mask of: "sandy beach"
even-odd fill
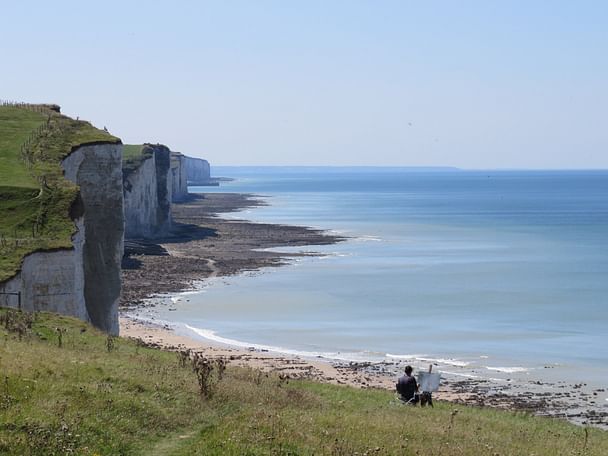
[[[387,377],[365,373],[364,371],[341,368],[326,361],[316,361],[303,359],[299,357],[279,354],[260,350],[231,347],[198,340],[177,334],[169,328],[158,325],[144,323],[123,315],[120,319],[120,331],[122,336],[141,340],[148,345],[175,351],[189,350],[203,355],[210,358],[223,358],[228,360],[231,365],[255,368],[267,372],[278,372],[294,379],[303,378],[337,384],[347,384],[352,386],[392,388],[392,381]]]
[[[304,378],[331,383],[366,388],[381,388],[392,389],[408,360],[376,363],[360,363],[321,359],[309,359],[252,348],[232,347],[178,333],[172,327],[138,320],[138,309],[163,305],[167,300],[154,297],[167,296],[189,289],[209,278],[287,264],[291,258],[300,254],[261,251],[273,247],[333,244],[345,239],[305,227],[255,223],[244,220],[222,218],[217,214],[236,211],[265,204],[261,199],[251,194],[218,194],[193,195],[188,202],[174,206],[175,228],[172,236],[156,243],[132,241],[127,243],[127,255],[123,264],[123,288],[120,332],[122,336],[139,339],[149,345],[171,350],[189,350],[198,352],[208,357],[224,357],[230,364],[277,372],[290,378]],[[566,384],[562,382],[518,381],[507,379],[489,379],[472,377],[463,370],[443,377],[440,390],[434,394],[434,399],[450,401],[454,403],[527,411],[537,414],[564,418],[576,423],[608,428],[608,415],[599,396],[604,394],[604,390],[593,390],[582,384]],[[433,363],[435,370],[442,370],[442,364]]]

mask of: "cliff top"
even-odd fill
[[[144,148],[144,144],[133,145],[135,144],[124,144],[123,147],[123,162],[130,162],[134,160],[139,160],[143,156]]]
[[[168,150],[167,146],[160,144],[150,144],[146,143],[141,145],[135,145],[129,144],[123,146],[123,162],[122,166],[123,170],[123,180],[125,180],[129,175],[140,167],[144,161],[152,157],[154,153],[155,148],[163,148]]]
[[[18,270],[24,256],[34,251],[70,247],[74,226],[69,213],[78,191],[78,187],[62,177],[61,161],[80,145],[95,143],[119,143],[119,139],[102,130],[97,129],[87,122],[72,119],[59,113],[59,109],[56,105],[0,104],[0,214],[0,282],[12,277]]]

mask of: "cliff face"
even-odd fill
[[[185,200],[188,195],[188,184],[186,158],[184,155],[178,152],[171,152],[171,170],[170,174],[171,186],[171,202],[179,202]]]
[[[169,233],[171,226],[171,212],[170,208],[171,198],[170,180],[169,176],[170,170],[170,151],[166,146],[145,144],[142,150],[143,160],[137,168],[128,172],[123,169],[123,179],[125,222],[125,238],[152,238],[165,236]]]
[[[84,299],[88,316],[93,325],[111,334],[118,334],[118,302],[121,288],[120,275],[120,268],[123,251],[124,222],[122,176],[122,145],[112,144],[82,146],[76,149],[62,163],[66,178],[80,185],[80,196],[84,212],[84,244],[83,249]]]
[[[210,166],[208,161],[203,159],[190,157],[185,156],[186,163],[187,177],[188,182],[193,185],[200,184],[205,184],[209,183],[211,177],[210,174]]]
[[[118,334],[118,301],[120,293],[120,262],[122,257],[124,228],[122,182],[122,144],[95,144],[78,147],[61,163],[65,178],[79,185],[80,189],[78,201],[72,209],[72,215],[77,231],[72,237],[72,248],[46,252],[36,252],[25,256],[20,272],[16,276],[0,285],[1,292],[21,293],[21,308],[30,311],[49,311],[72,316],[89,321],[97,327],[111,334]],[[0,305],[18,307],[17,297],[12,295],[1,295]]]

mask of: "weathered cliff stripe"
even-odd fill
[[[170,181],[169,175],[170,169],[170,151],[165,145],[157,145],[145,144],[142,149],[141,161],[137,163],[136,167],[127,166],[123,168],[123,178],[125,221],[125,237],[130,239],[139,238],[152,238],[165,236],[169,233],[171,226],[171,202],[170,197],[171,191],[169,187]]]
[[[184,201],[188,195],[187,170],[185,156],[179,152],[171,152],[171,171],[170,175],[171,183],[171,202],[177,202]]]

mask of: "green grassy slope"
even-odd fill
[[[38,105],[35,110],[22,107],[0,106],[0,282],[9,278],[19,269],[23,256],[34,251],[65,247],[70,247],[74,226],[69,216],[69,210],[77,194],[77,187],[63,178],[60,163],[70,152],[72,148],[82,144],[98,142],[118,142],[118,139],[103,131],[97,129],[87,122],[75,120]],[[27,150],[21,147],[27,143]]]
[[[46,121],[44,114],[20,108],[5,106],[0,106],[0,185],[7,186],[33,188],[38,188],[38,183],[31,175],[21,159],[20,150],[21,146],[28,138],[33,131]]]
[[[375,455],[392,454],[455,455],[608,455],[608,433],[594,429],[584,429],[564,422],[517,413],[452,405],[439,402],[434,409],[412,408],[395,403],[391,392],[326,385],[307,381],[283,381],[276,376],[246,369],[229,367],[221,381],[216,381],[211,398],[200,397],[196,375],[188,364],[181,367],[176,354],[144,347],[134,341],[111,339],[82,322],[66,317],[38,314],[30,330],[26,318],[13,316],[6,330],[6,311],[0,311],[0,454],[40,455],[65,454],[243,455],[294,454]]]
[[[123,178],[125,178],[131,173],[140,167],[143,161],[151,157],[152,153],[149,149],[144,151],[144,145],[123,145]]]
[[[138,159],[142,156],[143,145],[139,145],[125,144],[123,147],[123,162],[126,162]]]

